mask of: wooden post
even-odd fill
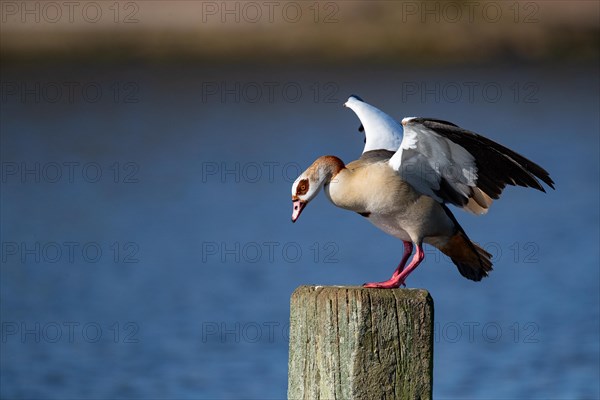
[[[339,399],[432,399],[433,352],[433,301],[427,290],[415,289],[368,289],[360,287],[302,286],[295,290],[291,297],[288,385],[288,400]]]

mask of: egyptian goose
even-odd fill
[[[360,128],[365,134],[365,148],[360,158],[346,165],[336,156],[322,156],[297,178],[292,186],[292,222],[296,221],[308,203],[324,188],[326,195],[334,205],[360,214],[380,229],[404,242],[404,254],[392,277],[384,282],[368,283],[363,286],[379,288],[396,288],[405,284],[405,279],[424,260],[423,243],[432,245],[451,258],[461,274],[470,280],[479,281],[492,270],[491,254],[471,241],[447,206],[451,204],[476,214],[486,214],[494,199],[498,199],[506,185],[529,187],[545,192],[539,180],[554,189],[554,182],[543,168],[511,150],[489,139],[442,120],[419,118],[404,118],[401,126],[391,117],[353,94],[344,105],[356,113],[362,124]],[[406,264],[415,244],[416,251],[410,263]]]

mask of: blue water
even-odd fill
[[[424,264],[409,277],[408,286],[428,289],[434,298],[436,323],[434,397],[452,399],[594,399],[599,397],[599,71],[591,67],[533,67],[514,69],[337,69],[149,67],[33,67],[3,69],[0,123],[2,168],[1,195],[1,397],[15,399],[108,399],[116,398],[273,399],[286,397],[289,295],[300,284],[355,284],[388,278],[402,253],[402,245],[358,216],[335,208],[322,195],[309,205],[297,224],[291,225],[290,185],[298,173],[320,155],[335,154],[348,162],[358,157],[363,146],[355,114],[340,105],[353,92],[396,116],[430,116],[449,120],[499,141],[548,168],[558,190],[545,193],[510,187],[484,218],[454,212],[471,238],[495,254],[495,272],[480,284],[463,279],[451,263],[429,247]]]

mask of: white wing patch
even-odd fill
[[[365,134],[365,144],[363,153],[373,150],[387,150],[396,152],[399,148],[402,141],[402,127],[398,122],[388,115],[375,107],[351,96],[345,104],[345,105],[354,111],[359,118],[363,126]]]
[[[403,140],[399,149],[390,160],[389,163],[394,170],[398,171],[402,178],[420,192],[442,202],[442,198],[435,193],[440,189],[442,178],[446,181],[452,189],[467,199],[472,196],[477,179],[477,169],[474,157],[466,150],[457,144],[439,135],[432,130],[418,123],[411,122],[413,118],[404,118],[402,122],[404,129]]]

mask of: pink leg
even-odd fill
[[[407,261],[413,250],[413,246],[412,242],[407,241],[403,241],[404,245],[404,252],[403,257],[400,262],[392,277],[393,278],[402,272],[405,266]]]
[[[416,251],[414,256],[407,268],[398,274],[394,274],[390,279],[384,282],[380,282],[368,283],[362,286],[369,288],[397,288],[404,284],[406,277],[421,263],[424,258],[424,253],[421,245],[417,243],[416,247]]]

